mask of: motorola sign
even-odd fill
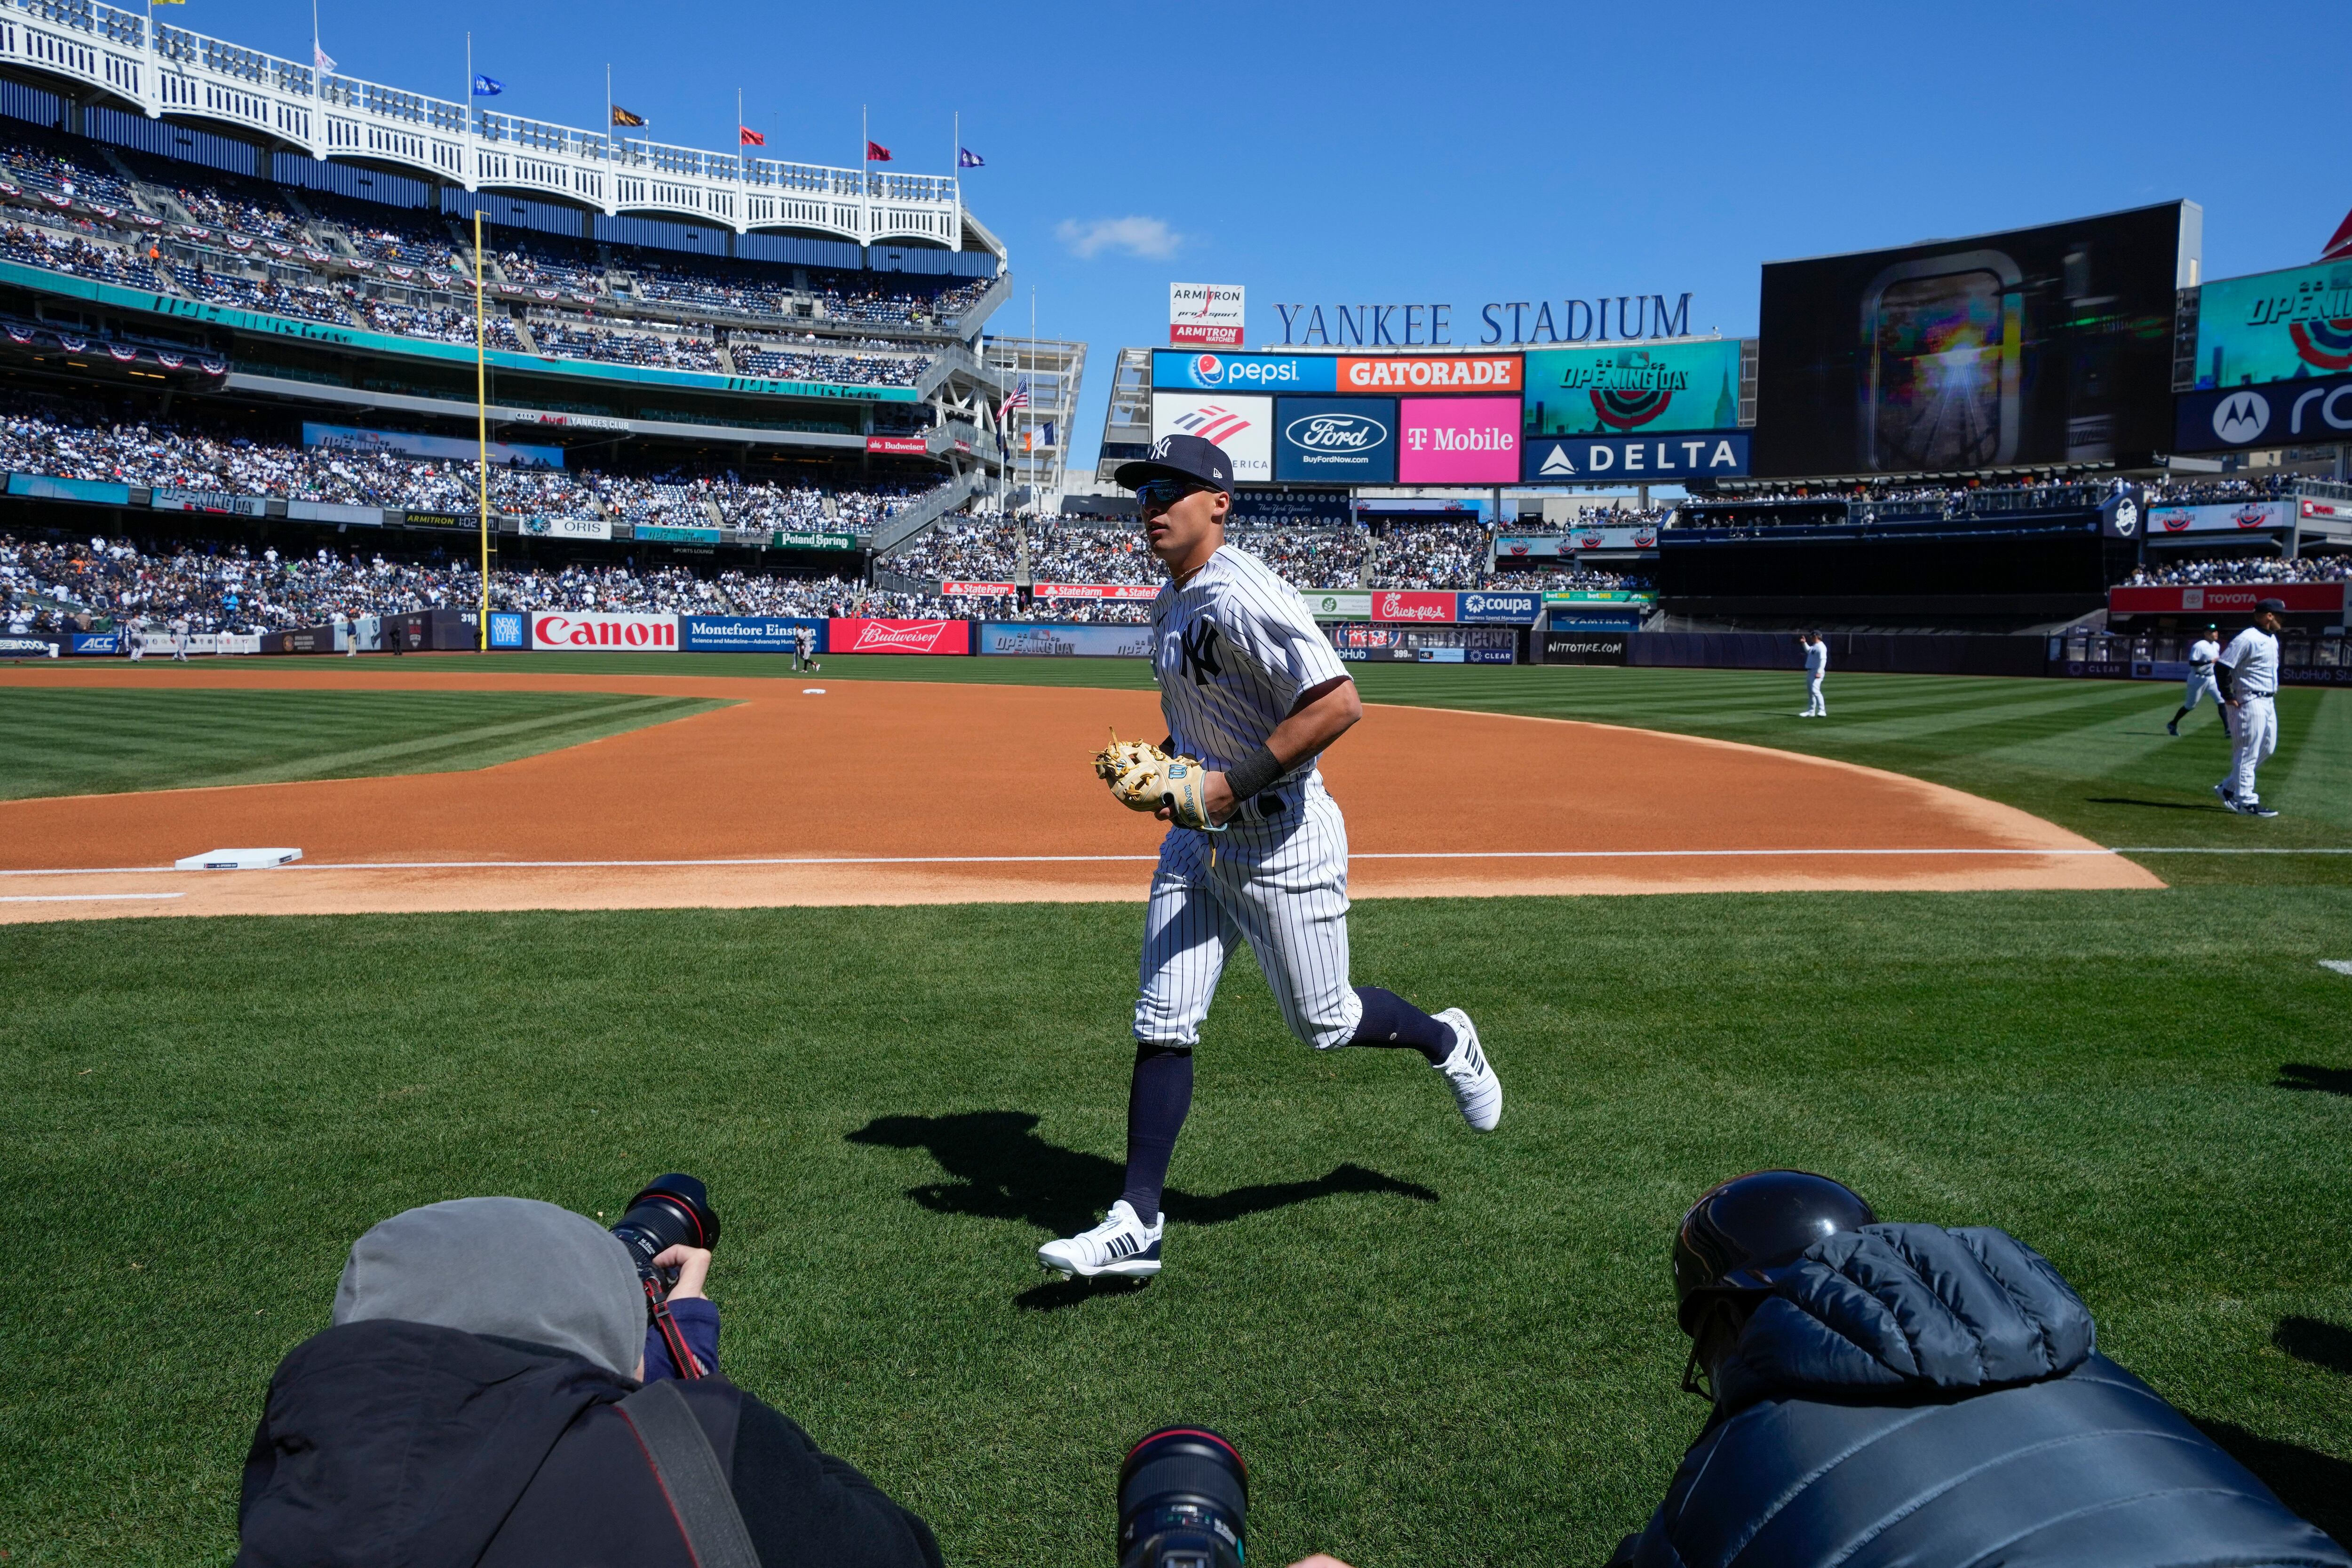
[[[1738,477],[1748,473],[1749,435],[1742,432],[1682,437],[1536,437],[1526,442],[1524,479],[1528,482],[1562,484],[1674,481],[1695,477]]]
[[[1244,354],[1161,350],[1153,353],[1152,384],[1155,388],[1173,390],[1270,392],[1329,392],[1336,389],[1337,360],[1334,356]]]
[[[2300,445],[2339,444],[2352,439],[2352,375],[2336,375],[2218,389],[2184,395],[2176,399],[2175,449],[2183,453]]]
[[[1391,400],[1367,398],[1285,398],[1276,402],[1275,477],[1276,480],[1354,484],[1387,484],[1395,482],[1397,470],[1396,405]]]

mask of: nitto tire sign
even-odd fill
[[[530,615],[531,647],[546,651],[610,651],[678,652],[677,617],[674,615],[547,611]]]

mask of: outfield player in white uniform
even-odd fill
[[[1460,1113],[1476,1131],[1498,1123],[1503,1093],[1469,1017],[1456,1007],[1432,1017],[1386,990],[1349,984],[1346,824],[1321,781],[1316,757],[1362,715],[1355,686],[1294,588],[1256,558],[1223,543],[1233,479],[1226,453],[1198,437],[1171,436],[1116,472],[1117,482],[1137,490],[1149,546],[1171,574],[1152,605],[1154,664],[1172,752],[1199,758],[1208,770],[1205,804],[1220,832],[1171,827],[1151,881],[1133,1028],[1137,1050],[1129,1100],[1125,1189],[1101,1226],[1039,1247],[1041,1263],[1063,1274],[1150,1277],[1161,1268],[1161,1188],[1192,1091],[1192,1048],[1235,940],[1247,941],[1289,1029],[1317,1049],[1355,1046],[1414,1048],[1447,1080]]]
[[[2240,814],[2269,818],[2279,814],[2260,803],[2256,784],[2256,768],[2277,749],[2277,723],[2274,702],[2280,668],[2279,632],[2283,625],[2284,601],[2265,598],[2258,603],[2254,624],[2240,632],[2220,654],[2216,665],[2225,712],[2231,714],[2232,766],[2230,774],[2213,788],[2228,807]]]
[[[820,668],[814,658],[814,634],[813,628],[803,626],[793,628],[793,670],[799,671],[804,668],[813,671]]]
[[[2179,736],[2178,722],[2194,710],[2203,698],[2210,695],[2221,713],[2226,729],[2229,710],[2223,701],[2213,672],[2221,650],[2215,635],[2218,627],[2209,625],[2204,633],[2192,642],[2188,654],[2189,671],[2182,702],[2167,726],[2168,733]]]
[[[1829,659],[1826,644],[1818,632],[1807,631],[1802,636],[1804,666],[1808,683],[1807,707],[1801,712],[1800,717],[1826,717],[1826,707],[1822,688]]]

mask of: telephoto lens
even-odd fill
[[[676,1283],[676,1270],[655,1268],[652,1260],[669,1247],[683,1244],[704,1249],[714,1248],[720,1233],[720,1221],[709,1205],[705,1184],[691,1175],[673,1172],[658,1177],[635,1196],[612,1231],[629,1250],[641,1279],[664,1293]]]
[[[1194,1426],[1171,1426],[1151,1433],[1132,1447],[1121,1468],[1118,1487],[1118,1547],[1121,1568],[1241,1568],[1244,1558],[1247,1468],[1234,1447],[1213,1431]]]

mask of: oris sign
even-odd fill
[[[539,612],[530,616],[530,646],[537,650],[677,652],[679,647],[677,616],[669,614],[565,612]]]

